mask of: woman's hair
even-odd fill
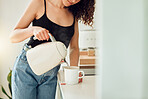
[[[73,13],[73,15],[77,18],[75,19],[79,20],[86,25],[88,25],[92,27],[93,25],[94,14],[95,8],[95,0],[79,0],[81,1],[76,4],[68,7],[69,11]]]

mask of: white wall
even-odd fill
[[[102,22],[101,34],[102,38],[101,50],[100,54],[102,62],[101,61],[100,72],[100,79],[101,77],[100,84],[101,91],[100,94],[101,98],[99,99],[148,99],[148,97],[146,93],[148,92],[148,85],[145,83],[148,82],[147,76],[148,74],[146,69],[148,64],[146,60],[147,60],[147,55],[146,57],[147,52],[146,48],[147,44],[145,40],[147,39],[148,35],[146,34],[147,30],[145,29],[144,28],[144,14],[146,13],[148,14],[144,9],[144,4],[147,5],[148,3],[146,4],[147,1],[143,2],[145,0],[100,0],[100,3],[102,3],[102,13],[104,14],[100,15],[104,18],[101,18]],[[147,20],[146,14],[145,16],[146,20]],[[147,27],[146,25],[145,28]]]
[[[19,54],[22,48],[23,44],[26,41],[16,44],[14,44],[10,43],[9,39],[9,35],[12,30],[15,26],[16,25],[28,4],[30,0],[9,0],[11,1],[4,0],[0,0],[0,85],[3,85],[7,92],[9,92],[7,84],[7,75],[9,72],[9,68],[12,69],[16,56]],[[7,97],[1,92],[1,88],[0,90],[0,97],[4,97],[2,98],[7,99]]]

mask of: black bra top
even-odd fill
[[[74,19],[73,24],[70,26],[62,26],[57,24],[53,22],[47,17],[46,12],[46,0],[44,0],[45,10],[44,15],[38,19],[34,19],[33,22],[33,24],[31,25],[35,26],[39,26],[44,28],[48,30],[49,30],[49,32],[53,35],[57,42],[58,41],[59,41],[65,44],[66,47],[68,48],[70,41],[74,34],[74,30],[75,16]],[[46,42],[50,42],[51,42],[50,38],[48,41],[46,40],[41,41],[37,40],[34,40],[33,37],[35,36],[32,36],[28,42],[27,45],[31,45],[32,48],[39,44]]]

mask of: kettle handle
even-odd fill
[[[49,35],[52,42],[56,42],[56,40],[49,32],[48,35]],[[33,36],[33,40],[36,40],[38,38],[34,37]]]

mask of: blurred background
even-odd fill
[[[9,72],[9,70],[13,68],[13,65],[17,55],[19,54],[22,48],[22,44],[26,41],[16,44],[14,44],[10,43],[9,39],[9,35],[19,20],[24,11],[28,4],[30,0],[24,0],[26,1],[20,0],[14,0],[10,1],[4,0],[0,0],[0,85],[4,85],[3,86],[10,95],[8,88],[7,76]],[[4,97],[2,98],[7,99],[7,98],[2,92],[0,88],[0,97]]]
[[[100,83],[98,87],[99,91],[98,99],[148,99],[148,71],[147,73],[148,67],[148,28],[147,30],[148,22],[148,1],[146,0],[99,0],[98,3],[97,3],[100,9],[96,13],[99,14],[99,21],[97,26],[99,26],[100,30],[99,36],[97,37],[101,37],[101,44],[99,45],[101,49],[99,50],[100,60],[97,60],[100,62],[98,71],[100,75],[100,77],[98,81]]]
[[[92,68],[85,71],[89,74],[97,74],[99,75],[96,80],[96,99],[148,99],[148,71],[147,73],[148,67],[148,27],[147,29],[148,23],[148,0],[96,0],[96,10],[95,27],[92,29],[79,23],[80,31],[80,49],[84,51],[89,47],[98,48],[97,53],[98,57],[96,67],[96,69]],[[20,52],[23,45],[27,40],[20,43],[14,44],[10,43],[9,38],[8,39],[10,33],[13,29],[19,20],[26,8],[30,1],[31,0],[9,0],[11,1],[4,0],[0,0],[0,85],[3,85],[8,93],[7,80],[7,74],[9,73],[9,69],[12,69],[16,57]],[[87,39],[81,38],[86,32],[88,37]],[[4,99],[8,99],[3,95],[0,89],[0,97],[4,97]],[[91,32],[91,37],[89,36]]]

